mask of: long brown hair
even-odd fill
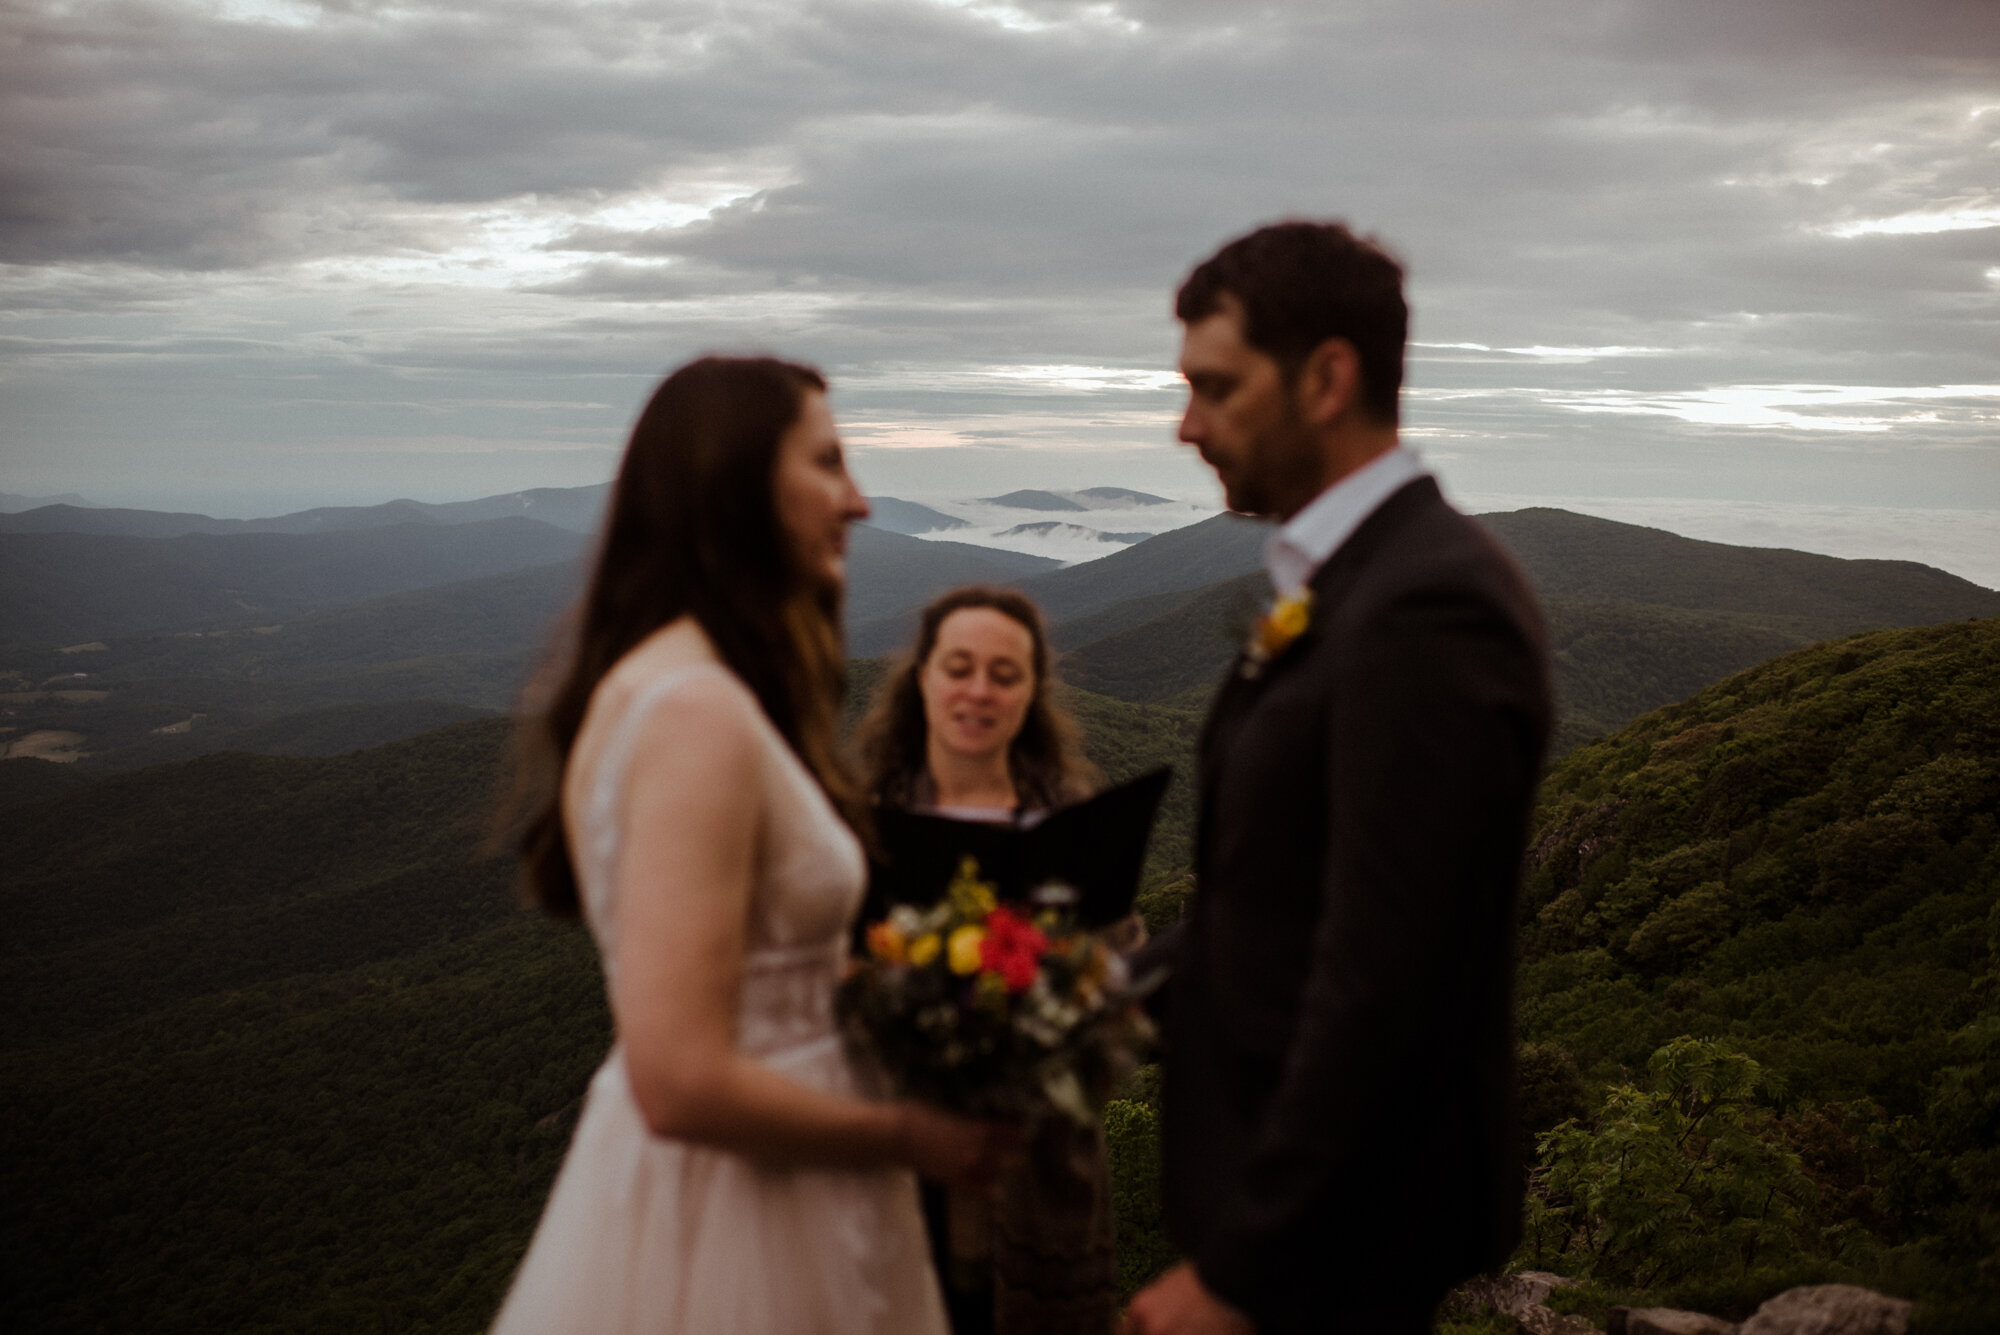
[[[857,727],[854,741],[862,759],[867,795],[874,804],[903,808],[929,802],[932,789],[927,760],[928,731],[920,680],[923,668],[935,649],[942,624],[951,613],[970,608],[991,609],[1022,625],[1030,635],[1034,691],[1022,727],[1009,748],[1009,769],[1019,803],[1025,808],[1047,808],[1085,797],[1101,782],[1101,772],[1084,756],[1077,724],[1056,699],[1048,637],[1040,610],[1031,599],[1012,589],[973,585],[957,588],[933,600],[923,610],[916,642],[908,659],[897,664],[883,680],[869,711]]]
[[[748,686],[775,727],[843,810],[855,811],[855,790],[837,750],[837,708],[844,668],[838,632],[840,594],[797,572],[775,509],[775,472],[781,437],[798,421],[806,394],[827,388],[817,369],[774,359],[708,357],[684,365],[661,383],[635,426],[610,497],[591,579],[554,652],[517,731],[515,792],[504,822],[521,859],[523,897],[557,916],[576,916],[580,898],[561,808],[562,777],[594,691],[613,666],[649,635],[682,616],[691,616],[705,632],[725,665]]]

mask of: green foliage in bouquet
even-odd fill
[[[975,1115],[1028,1118],[1052,1109],[1089,1126],[1121,1078],[1130,1073],[1154,1035],[1112,949],[1076,924],[1058,891],[1031,913],[999,901],[992,885],[979,879],[978,863],[968,857],[941,901],[924,911],[904,904],[867,930],[868,953],[840,989],[839,1011],[850,1042],[883,1070],[899,1092]]]

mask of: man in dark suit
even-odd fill
[[[1169,1231],[1187,1258],[1132,1300],[1127,1329],[1147,1335],[1205,1332],[1421,1332],[1453,1283],[1501,1263],[1517,1241],[1522,1187],[1514,1112],[1512,936],[1519,867],[1552,713],[1545,639],[1537,603],[1517,566],[1482,528],[1452,508],[1397,433],[1406,320],[1400,265],[1340,225],[1292,222],[1235,240],[1192,273],[1177,297],[1190,399],[1179,433],[1219,474],[1231,509],[1282,520],[1265,553],[1278,598],[1220,692],[1201,740],[1196,892],[1188,917],[1155,945],[1172,967],[1165,1033],[1165,1194]]]

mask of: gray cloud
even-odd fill
[[[1452,469],[1573,476],[1579,464],[1669,496],[1730,479],[1766,497],[1805,459],[1825,461],[1811,485],[1862,498],[1878,487],[1882,441],[1965,456],[1911,494],[2000,497],[1992,402],[1931,401],[1883,433],[1695,420],[1701,392],[1755,385],[1995,385],[2000,337],[2000,21],[1988,0],[1934,0],[1892,7],[1856,0],[1522,0],[1364,0],[1221,7],[1192,0],[626,4],[539,0],[423,5],[257,0],[22,2],[0,15],[0,387],[10,490],[100,490],[158,471],[162,438],[247,453],[286,442],[379,440],[382,478],[442,436],[520,452],[614,446],[651,376],[702,348],[768,346],[821,360],[842,378],[843,411],[1052,461],[1057,440],[1110,449],[1168,437],[1175,392],[989,376],[995,368],[1170,366],[1169,291],[1194,258],[1253,222],[1290,213],[1341,214],[1386,237],[1410,262],[1420,342],[1505,348],[1648,349],[1621,355],[1416,350],[1412,420]]]

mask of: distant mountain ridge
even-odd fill
[[[1036,599],[1053,628],[1057,644],[1065,646],[1079,642],[1067,634],[1064,623],[1128,603],[1139,609],[1135,620],[1142,620],[1213,580],[1238,573],[1262,543],[1263,524],[1225,515],[1161,534],[1087,562],[1035,574],[1015,580],[1021,590]],[[915,607],[907,606],[885,613],[862,614],[850,603],[847,638],[849,655],[866,658],[893,652],[904,646],[915,623]],[[1136,602],[1151,597],[1160,605]]]
[[[1269,524],[1231,514],[1222,514],[1184,528],[1169,531],[1118,552],[1038,578],[1022,586],[1039,601],[1051,621],[1059,624],[1101,611],[1132,598],[1200,589],[1218,580],[1238,576],[1257,568]]]
[[[1170,499],[1122,487],[1100,486],[1070,491],[1043,489],[1022,489],[1000,496],[983,498],[986,503],[1012,508],[1054,512],[1076,512],[1094,509],[1126,508],[1174,504]]]
[[[849,532],[849,575],[846,608],[850,621],[870,620],[904,611],[959,583],[1008,583],[1024,581],[1058,568],[1059,563],[1049,558],[949,541],[920,539],[860,525]]]
[[[1918,625],[1965,617],[2000,615],[2000,593],[1918,562],[1841,558],[1781,548],[1753,548],[1687,538],[1670,532],[1547,507],[1477,516],[1515,554],[1545,597],[1607,602],[1629,602],[1804,619],[1822,638],[1864,629]]]
[[[96,508],[84,497],[75,493],[66,493],[44,496],[36,496],[0,491],[0,515],[9,515],[43,507],[61,505],[83,508]]]
[[[1787,550],[1732,547],[1558,510],[1537,509],[1479,517],[1519,558],[1547,608],[1563,717],[1558,750],[1609,730],[1779,653],[1839,634],[2000,615],[2000,594],[1917,562],[1854,561]],[[1219,518],[1027,584],[1051,608],[1067,676],[1089,689],[1122,698],[1199,707],[1220,677],[1270,590],[1260,567],[1262,527]],[[1200,587],[1172,588],[1187,568],[1230,572]],[[1105,604],[1095,595],[1106,584],[1131,596]],[[1169,571],[1158,570],[1168,539],[1179,539]]]
[[[871,514],[865,522],[870,526],[909,536],[968,527],[967,521],[941,512],[928,506],[891,497],[869,497]]]
[[[583,551],[583,535],[531,519],[512,517],[459,524],[409,523],[371,529],[299,534],[262,533],[188,534],[164,539],[65,532],[0,533],[0,644],[61,644],[121,635],[195,630],[280,620],[332,604],[571,559]]]
[[[438,701],[478,710],[506,709],[580,584],[585,536],[519,517],[462,524],[430,522],[319,534],[206,534],[167,539],[0,532],[0,675],[19,696],[2,728],[17,739],[37,730],[82,733],[91,765],[126,766],[197,754],[289,716],[351,704],[382,710],[398,701]],[[1562,707],[1562,750],[1780,652],[1846,631],[2000,614],[2000,595],[1913,562],[1850,561],[1781,550],[1737,548],[1548,509],[1485,518],[1518,553],[1548,606]],[[924,600],[958,583],[1013,583],[1035,596],[1049,615],[1068,678],[1112,698],[1202,708],[1268,591],[1259,566],[1268,525],[1224,514],[1075,566],[1001,549],[856,527],[849,547],[848,653],[864,659],[903,648]],[[397,716],[348,717],[326,735],[371,736]],[[74,687],[112,695],[93,702],[54,691],[78,671],[91,676]],[[111,648],[80,655],[57,652],[95,640]]]
[[[83,733],[90,767],[118,768],[178,759],[228,746],[277,752],[324,749],[343,737],[357,746],[417,731],[422,720],[446,721],[429,702],[478,711],[509,709],[583,584],[582,536],[522,518],[455,526],[430,524],[355,533],[308,535],[235,534],[143,539],[64,534],[0,535],[1,691],[9,692],[0,738],[50,730]],[[861,617],[893,613],[958,583],[1015,581],[1057,568],[1053,560],[1010,552],[913,538],[861,527],[849,534],[849,606]],[[533,544],[505,541],[496,573],[377,592],[367,581],[384,573],[355,557],[389,554],[388,575],[407,575],[426,546],[491,557],[489,525],[505,536],[520,529],[547,540],[568,559],[511,569]],[[9,552],[23,545],[60,548],[57,577]],[[21,594],[23,585],[58,603],[68,620],[49,623],[46,607]],[[75,699],[53,688],[85,687],[92,699]],[[103,644],[87,653],[68,653],[87,637]],[[261,624],[246,628],[246,603],[259,611]],[[328,589],[363,596],[325,599]]]
[[[1022,535],[1050,535],[1059,534],[1123,545],[1134,544],[1159,535],[1153,532],[1116,532],[1086,528],[1059,520],[1042,520],[1019,524],[1002,531],[998,536],[1003,537]]]
[[[1013,508],[1043,511],[1082,511],[1089,508],[1075,499],[1051,491],[1038,489],[1022,489],[1000,496],[984,498],[988,503]]]
[[[1098,486],[1079,490],[1074,494],[1112,506],[1146,506],[1172,503],[1170,499],[1128,488],[1113,486]]]
[[[293,535],[366,530],[415,523],[458,525],[519,516],[582,534],[594,531],[609,492],[609,483],[585,487],[532,489],[460,502],[436,503],[396,500],[374,506],[324,507],[261,519],[221,519],[199,514],[113,508],[83,508],[71,501],[0,515],[0,532],[73,533],[155,538],[205,534],[277,533]]]

